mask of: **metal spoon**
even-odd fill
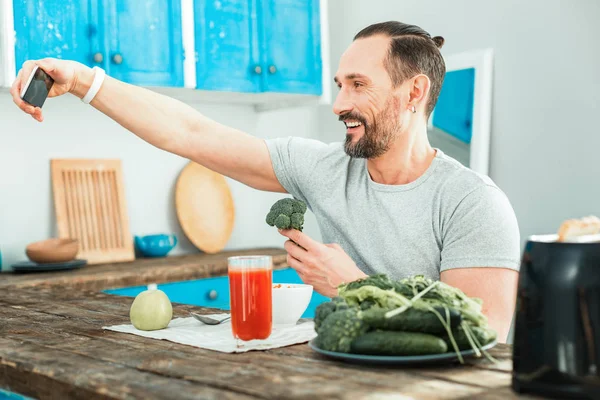
[[[190,311],[190,315],[191,315],[196,319],[208,325],[217,325],[222,323],[230,319],[231,317],[229,316],[223,319],[219,320],[203,315],[198,314],[191,312]]]

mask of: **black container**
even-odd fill
[[[600,243],[565,243],[555,242],[552,236],[531,237],[526,245],[522,260],[517,295],[513,359],[513,370],[512,385],[514,391],[545,395],[550,397],[600,399]]]

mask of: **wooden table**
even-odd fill
[[[459,365],[400,368],[359,366],[329,360],[315,353],[306,344],[265,351],[236,354],[226,354],[133,335],[102,330],[102,326],[129,323],[130,298],[102,294],[100,290],[109,287],[186,279],[224,274],[225,258],[233,253],[225,252],[218,255],[184,256],[158,260],[140,260],[132,263],[90,267],[77,271],[37,275],[11,275],[0,278],[0,387],[41,399],[293,399],[490,399],[535,398],[530,396],[518,396],[510,390],[511,347],[500,344],[490,352],[500,363],[492,364],[483,359],[469,360],[467,365]],[[185,317],[189,311],[211,312],[197,307],[174,304],[174,317]],[[276,266],[285,265],[285,253],[278,249],[271,250]]]

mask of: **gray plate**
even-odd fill
[[[385,356],[367,355],[335,352],[323,350],[317,347],[315,342],[316,338],[308,343],[309,347],[318,353],[328,357],[348,362],[363,364],[388,365],[411,365],[439,363],[446,363],[458,361],[458,357],[456,353],[452,351],[440,354],[413,356]],[[472,349],[459,352],[465,358],[475,356],[475,353]],[[490,349],[496,345],[498,341],[494,341],[482,347],[486,350]]]
[[[27,261],[18,262],[12,265],[13,271],[16,272],[37,272],[56,271],[76,269],[81,267],[87,264],[87,260],[80,259],[76,259],[68,262],[58,263],[38,263]]]

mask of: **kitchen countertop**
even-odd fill
[[[273,269],[279,269],[287,267],[286,254],[283,249],[271,248],[234,251],[224,251],[217,254],[196,254],[158,258],[139,258],[132,262],[116,263],[97,265],[88,265],[82,268],[68,271],[36,273],[6,273],[0,274],[0,291],[16,287],[20,288],[33,287],[66,287],[79,290],[104,290],[110,288],[197,279],[227,274],[227,257],[238,255],[250,255],[257,254],[273,256]]]
[[[133,335],[103,330],[102,326],[129,323],[130,298],[100,293],[106,288],[192,279],[226,274],[226,256],[254,253],[271,254],[276,268],[285,268],[285,252],[280,249],[255,249],[209,255],[176,256],[160,259],[142,259],[133,262],[86,267],[75,271],[38,274],[1,274],[0,280],[0,387],[40,399],[212,399],[299,399],[303,398],[354,399],[405,398],[426,399],[487,399],[536,398],[531,396],[519,396],[510,390],[512,361],[510,345],[498,345],[489,352],[500,361],[494,365],[483,359],[469,359],[466,365],[456,365],[403,368],[361,366],[329,360],[314,352],[305,344],[276,349],[236,354],[221,353]],[[173,318],[187,316],[189,311],[211,312],[200,307],[174,304]]]

